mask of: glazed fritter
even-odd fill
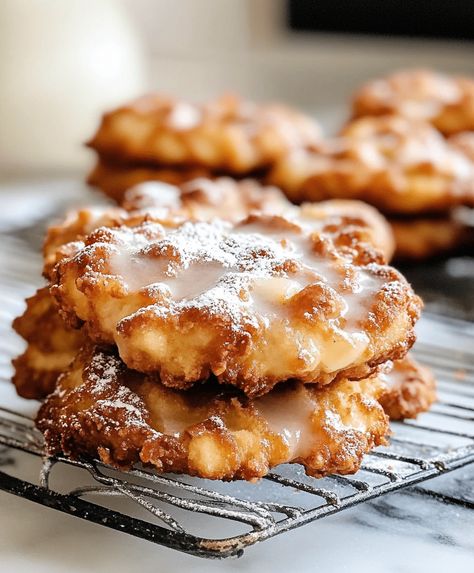
[[[40,289],[26,301],[27,305],[25,312],[13,321],[13,328],[27,343],[27,347],[24,353],[13,360],[14,374],[12,380],[19,395],[25,398],[34,399],[41,399],[53,392],[58,376],[71,362],[86,339],[84,334],[79,330],[69,327],[60,317],[56,307],[49,293],[49,288],[45,287]]]
[[[105,463],[127,468],[138,462],[152,466],[160,472],[184,473],[210,479],[240,479],[252,480],[262,477],[274,466],[289,462],[302,464],[309,475],[320,476],[333,473],[347,474],[356,472],[364,454],[379,444],[384,444],[388,428],[387,418],[377,400],[385,386],[377,378],[358,382],[343,380],[323,389],[298,383],[285,383],[264,396],[252,400],[235,390],[208,382],[185,392],[172,390],[164,386],[157,377],[128,370],[115,353],[88,347],[81,352],[67,372],[60,377],[57,388],[40,409],[36,422],[45,437],[48,454],[63,453],[73,458],[99,458]]]
[[[443,217],[406,218],[394,219],[389,220],[395,240],[396,248],[394,258],[398,261],[416,261],[434,258],[455,253],[466,252],[474,246],[474,227],[465,223],[455,210]]]
[[[230,178],[218,178],[214,180],[200,178],[179,186],[154,182],[140,184],[127,191],[121,208],[117,207],[99,207],[83,208],[69,212],[63,221],[48,228],[43,250],[45,264],[44,273],[48,278],[58,259],[73,255],[79,246],[75,242],[80,241],[98,227],[135,226],[145,221],[179,221],[184,219],[207,220],[218,218],[236,222],[246,218],[251,213],[284,214],[293,219],[304,221],[306,225],[312,224],[317,230],[322,224],[339,226],[344,223],[350,232],[352,227],[364,227],[368,234],[367,239],[384,254],[386,260],[390,260],[394,250],[393,234],[386,220],[372,207],[362,202],[347,200],[333,200],[296,207],[287,200],[283,193],[274,187],[263,186],[254,180],[243,180],[238,182]]]
[[[451,76],[427,70],[415,70],[398,71],[384,78],[372,80],[357,91],[354,97],[352,109],[354,117],[375,116],[390,114],[395,114],[404,116],[411,120],[423,120],[431,122],[437,129],[446,135],[450,135],[464,131],[474,130],[474,80],[470,78]]]
[[[270,173],[268,182],[282,188],[291,200],[299,203],[334,198],[359,199],[370,203],[385,213],[417,216],[424,213],[440,213],[458,205],[474,205],[474,163],[460,145],[455,145],[446,140],[429,124],[397,116],[366,117],[352,122],[342,132],[340,137],[322,142],[311,149],[298,149],[281,158]]]
[[[379,373],[379,378],[385,382],[387,386],[379,400],[387,414],[392,420],[399,420],[407,418],[416,418],[419,414],[428,410],[436,399],[436,385],[434,377],[430,371],[416,362],[409,354],[403,359],[394,362],[390,371]]]
[[[104,115],[101,126],[88,145],[98,153],[100,158],[117,163],[136,166],[157,167],[172,166],[179,169],[197,167],[228,174],[244,175],[269,166],[281,155],[296,147],[312,144],[320,138],[320,130],[312,119],[286,106],[275,104],[257,104],[229,95],[200,105],[159,95],[149,95],[141,98]]]
[[[368,377],[382,362],[403,357],[414,341],[413,326],[419,315],[421,303],[401,274],[383,263],[383,255],[372,247],[370,232],[341,218],[337,224],[332,220],[310,221],[286,219],[282,216],[255,215],[236,225],[221,221],[174,224],[146,222],[136,227],[100,228],[89,235],[81,246],[75,243],[77,254],[62,260],[55,266],[52,294],[71,325],[85,325],[88,334],[96,343],[117,344],[121,357],[128,367],[144,372],[159,372],[164,385],[184,389],[214,374],[221,383],[236,385],[252,396],[265,393],[277,383],[290,378],[305,382],[323,384],[342,378],[360,379]]]
[[[103,159],[99,159],[87,179],[88,184],[99,189],[118,203],[122,202],[126,191],[132,187],[143,182],[155,181],[162,182],[174,185],[179,185],[199,177],[213,178],[213,174],[208,169],[200,168],[183,168],[183,169],[137,165],[131,165],[111,162]]]
[[[289,204],[282,194],[273,188],[264,188],[252,181],[237,182],[223,178],[215,181],[197,180],[182,188],[160,184],[147,184],[138,186],[127,193],[126,209],[103,207],[85,208],[70,212],[63,222],[49,227],[44,247],[45,276],[50,277],[55,264],[61,259],[73,256],[83,245],[82,240],[92,231],[101,226],[114,227],[123,224],[133,226],[148,220],[159,220],[159,215],[164,216],[171,212],[192,217],[212,218],[214,213],[239,218],[254,209],[261,211],[284,211],[319,230],[322,225],[338,227],[344,225],[347,233],[356,233],[365,226],[366,239],[380,248],[388,258],[393,250],[393,240],[387,223],[376,210],[365,204],[352,201],[330,201],[296,207]],[[30,299],[24,315],[15,321],[15,325],[28,325],[29,330],[25,334],[25,326],[20,331],[28,342],[35,337],[24,355],[15,361],[15,382],[27,389],[28,397],[40,399],[51,391],[59,371],[54,365],[57,361],[56,350],[58,346],[64,358],[60,365],[66,364],[70,360],[85,337],[69,327],[61,320],[45,288]],[[47,341],[39,334],[44,331],[43,323],[47,325]],[[45,376],[45,370],[52,372]]]

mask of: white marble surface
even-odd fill
[[[392,494],[324,519],[247,549],[242,558],[216,562],[190,557],[60,513],[0,492],[0,571],[8,573],[57,573],[67,571],[71,573],[113,571],[117,573],[139,570],[144,573],[178,570],[182,573],[212,571],[280,572],[345,571],[352,573],[388,572],[395,573],[426,571],[437,572],[474,570],[474,511],[455,505],[446,505],[425,496],[403,492]],[[474,464],[427,483],[427,487],[474,502],[473,482]],[[33,405],[16,397],[10,385],[0,384],[0,403],[28,412],[32,412]],[[441,334],[434,331],[428,321],[420,327],[433,338]],[[69,199],[76,197],[71,186]],[[18,232],[18,224],[10,219],[12,225]],[[8,269],[3,265],[4,272],[8,277]],[[32,292],[33,285],[24,287]],[[27,264],[36,265],[37,261],[33,260]],[[45,216],[43,210],[37,218]]]
[[[143,573],[162,571],[174,571],[198,573],[212,571],[280,572],[332,571],[356,573],[384,572],[389,573],[467,571],[474,571],[474,511],[445,505],[433,500],[401,493],[393,494],[301,528],[248,549],[242,558],[216,562],[190,557],[42,507],[0,492],[0,542],[1,570],[10,573],[74,573],[112,571],[122,573],[139,570]],[[448,477],[436,479],[446,481],[444,487],[463,473],[463,482],[474,479],[474,467],[469,470],[460,470]]]

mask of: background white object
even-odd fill
[[[86,166],[87,154],[82,145],[95,129],[99,113],[141,93],[145,88],[143,56],[139,40],[122,4],[113,0],[1,0],[0,10],[0,171],[41,170],[65,170]]]

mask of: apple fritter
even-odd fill
[[[467,132],[461,132],[458,134],[451,136],[448,140],[450,144],[456,148],[473,161],[474,161],[474,131]]]
[[[364,117],[347,125],[339,137],[322,142],[311,149],[301,149],[293,151],[280,159],[270,173],[267,181],[282,188],[291,200],[299,203],[334,198],[359,199],[370,203],[385,213],[411,215],[441,212],[458,205],[474,205],[474,163],[459,145],[454,145],[429,124],[397,116]]]
[[[88,334],[96,343],[117,344],[121,357],[128,367],[144,372],[159,372],[164,385],[184,389],[214,374],[221,383],[235,385],[252,397],[267,392],[277,383],[289,378],[322,385],[341,378],[359,379],[368,377],[382,362],[403,357],[414,341],[413,327],[419,315],[421,303],[401,274],[384,264],[383,254],[373,248],[370,231],[343,218],[307,222],[302,218],[293,220],[280,216],[255,215],[236,225],[220,220],[175,224],[147,221],[136,227],[100,228],[86,237],[74,256],[61,260],[55,267],[51,292],[71,325],[85,325]]]
[[[213,174],[204,168],[184,168],[180,169],[174,168],[158,167],[138,165],[131,165],[116,163],[99,158],[96,164],[88,176],[87,181],[88,184],[99,189],[118,203],[122,201],[127,190],[132,187],[143,182],[156,181],[177,185],[194,179],[200,177],[212,178]]]
[[[390,419],[398,420],[408,418],[416,418],[419,414],[428,410],[436,399],[436,383],[431,371],[417,363],[411,356],[407,355],[403,360],[394,361],[392,369],[387,372],[380,372],[379,376],[387,385],[379,400]]]
[[[284,383],[262,397],[250,399],[235,389],[208,382],[185,392],[170,389],[163,385],[156,375],[145,375],[128,369],[114,352],[88,347],[81,351],[68,371],[60,377],[56,391],[45,401],[37,417],[36,424],[44,434],[48,453],[63,453],[74,458],[100,458],[103,462],[127,469],[139,461],[162,472],[184,473],[210,479],[259,479],[276,465],[289,462],[302,464],[308,474],[319,477],[332,473],[347,474],[357,472],[363,455],[379,444],[384,444],[388,430],[387,418],[378,401],[385,384],[376,378],[357,382],[342,380],[322,389],[295,382]]]
[[[213,180],[199,178],[180,186],[179,188],[152,182],[141,184],[127,191],[122,206],[130,213],[144,212],[163,217],[166,213],[165,209],[189,219],[198,220],[211,220],[215,217],[235,222],[241,221],[251,213],[282,214],[294,220],[303,221],[308,225],[314,224],[315,228],[320,228],[321,223],[339,225],[343,222],[349,227],[353,225],[366,228],[370,235],[370,242],[383,253],[387,261],[392,257],[395,245],[391,229],[386,220],[376,209],[363,202],[351,200],[330,200],[317,203],[308,203],[297,206],[290,203],[282,192],[275,187],[261,185],[256,180],[248,179],[237,181],[230,178],[223,177]]]
[[[181,168],[197,167],[228,174],[243,175],[269,166],[281,155],[296,147],[312,144],[320,138],[320,129],[312,119],[295,110],[279,104],[256,104],[230,95],[202,104],[196,104],[158,95],[148,95],[104,115],[101,125],[89,144],[103,159],[120,163],[158,167],[171,166]]]
[[[386,260],[390,260],[394,250],[393,232],[384,217],[372,207],[362,202],[347,200],[331,200],[314,204],[305,204],[298,207],[291,204],[280,190],[274,187],[264,186],[251,179],[239,181],[223,177],[212,180],[200,178],[179,186],[155,182],[143,183],[128,190],[124,197],[122,207],[97,207],[83,208],[69,212],[63,221],[49,227],[43,247],[44,261],[44,274],[48,279],[55,265],[60,259],[74,254],[84,238],[94,230],[102,226],[113,227],[122,225],[135,226],[144,221],[178,221],[182,219],[207,220],[218,218],[238,222],[254,212],[270,214],[284,214],[293,219],[300,220],[319,228],[323,222],[327,225],[342,225],[364,227],[369,235],[368,240],[384,254]]]
[[[454,212],[442,217],[401,218],[389,220],[395,240],[396,247],[394,258],[398,261],[417,261],[440,257],[455,253],[466,251],[474,246],[474,227],[467,224]]]
[[[450,135],[464,131],[474,130],[474,80],[470,78],[451,76],[423,69],[415,69],[396,72],[384,78],[372,80],[358,90],[354,96],[352,108],[354,117],[373,116],[392,114],[402,115],[412,120],[422,120],[429,121],[440,131],[446,135]]]
[[[392,258],[395,250],[395,239],[391,226],[383,215],[377,209],[362,201],[346,199],[333,199],[314,203],[304,203],[298,206],[293,206],[292,210],[284,211],[285,216],[291,217],[295,220],[315,225],[316,230],[318,222],[323,222],[327,226],[332,225],[339,227],[345,226],[347,231],[351,232],[357,229],[364,228],[365,238],[372,246],[383,254],[385,261],[389,262]]]
[[[98,227],[113,227],[123,225],[134,226],[145,221],[182,221],[186,219],[209,220],[217,217],[233,221],[238,221],[245,218],[254,211],[265,213],[279,213],[291,209],[295,209],[282,192],[273,187],[259,185],[258,181],[247,179],[239,182],[225,176],[214,180],[199,178],[178,186],[162,182],[148,182],[137,185],[125,193],[122,207],[86,207],[70,211],[62,221],[48,228],[43,248],[44,264],[44,274],[48,278],[58,260],[73,253],[77,248],[76,241],[80,241]],[[388,239],[382,228],[384,224],[381,216],[377,219],[369,212],[360,208],[360,217],[364,217],[367,226],[374,227],[374,236],[381,233],[379,241],[384,248],[389,248]],[[350,210],[350,205],[345,208],[344,212]],[[320,212],[319,219],[324,215]]]
[[[198,178],[177,186],[154,182],[145,182],[130,189],[126,192],[122,206],[130,213],[147,213],[152,216],[157,215],[162,218],[168,214],[175,214],[187,219],[200,220],[210,220],[217,218],[236,222],[245,218],[252,212],[275,214],[294,209],[294,207],[280,190],[271,186],[265,186],[252,179],[245,179],[238,181],[228,177],[220,177],[213,180],[206,178]]]
[[[12,380],[19,395],[25,398],[34,399],[42,399],[53,391],[58,377],[72,361],[80,348],[85,342],[85,335],[80,331],[69,327],[60,317],[56,307],[49,293],[49,288],[45,287],[40,289],[31,297],[27,299],[27,306],[24,314],[13,321],[13,329],[26,340],[27,346],[25,352],[13,360],[14,374]]]

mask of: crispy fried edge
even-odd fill
[[[332,473],[354,473],[359,468],[363,455],[377,445],[384,444],[388,430],[388,420],[376,397],[384,387],[376,380],[363,381],[361,390],[358,383],[344,381],[328,389],[310,391],[322,400],[321,408],[326,411],[329,406],[341,408],[341,414],[352,416],[354,406],[361,409],[360,415],[367,416],[370,426],[367,430],[345,429],[336,435],[322,422],[315,426],[315,440],[323,443],[304,458],[287,459],[290,452],[283,439],[269,430],[264,419],[257,415],[248,399],[231,393],[232,398],[210,402],[207,418],[189,427],[178,437],[159,433],[151,424],[150,411],[144,398],[158,381],[129,370],[115,357],[111,370],[110,356],[99,369],[93,365],[93,357],[97,355],[97,349],[88,347],[82,350],[70,368],[59,380],[57,389],[41,407],[36,420],[37,426],[44,434],[49,454],[62,452],[75,459],[99,456],[102,461],[117,467],[128,468],[140,461],[162,472],[185,473],[211,479],[239,479],[253,480],[263,476],[275,465],[288,462],[303,464],[308,474],[320,477]],[[181,393],[163,388],[168,393]],[[230,415],[228,427],[224,419]],[[118,374],[109,374],[115,369]],[[219,463],[212,461],[217,456]]]
[[[13,321],[13,328],[27,343],[27,347],[23,353],[12,360],[14,371],[12,381],[19,395],[24,398],[31,399],[43,399],[53,391],[58,377],[74,358],[79,348],[84,344],[85,338],[84,333],[71,328],[61,319],[50,295],[48,287],[43,287],[25,301],[27,305],[24,313]],[[38,362],[45,366],[39,367]]]
[[[394,420],[401,420],[407,418],[415,418],[421,413],[426,412],[437,399],[435,378],[430,370],[420,365],[409,354],[405,358],[394,363],[394,370],[402,377],[393,384],[388,386],[386,390],[379,399],[382,406],[390,418]],[[390,377],[390,373],[386,376]]]

